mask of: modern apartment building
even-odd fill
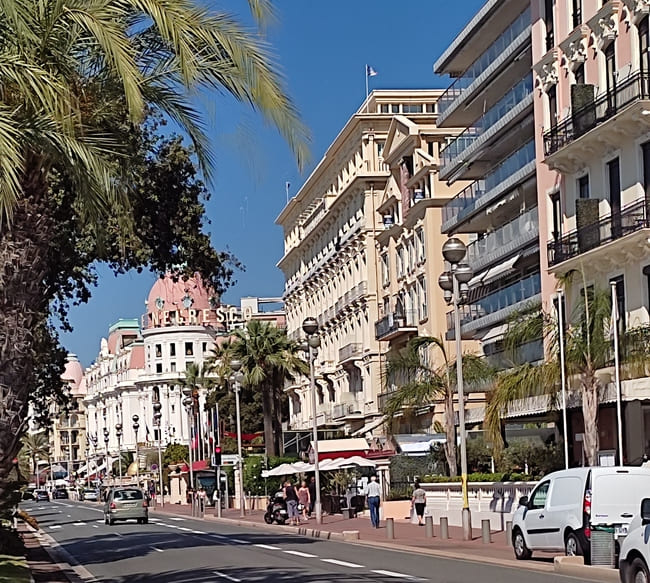
[[[434,131],[439,91],[425,90],[374,91],[339,133],[316,168],[276,220],[284,232],[284,254],[278,265],[285,275],[285,304],[288,334],[297,339],[302,335],[301,324],[306,317],[317,317],[321,342],[316,363],[318,395],[316,417],[323,432],[380,437],[384,433],[379,395],[382,391],[382,352],[385,345],[399,335],[417,333],[420,321],[425,321],[432,308],[430,283],[417,277],[411,284],[407,296],[382,285],[381,249],[387,245],[386,228],[389,215],[396,224],[411,205],[429,207],[433,198],[448,196],[446,187],[437,188],[428,176],[438,154],[438,142],[445,140]],[[309,430],[313,416],[308,383],[303,378],[290,387],[290,430]],[[404,136],[407,132],[404,166],[413,165],[403,174],[404,188],[392,198],[386,189],[392,175],[385,158],[387,143],[394,157]],[[413,210],[414,231],[425,224],[415,219],[419,210]],[[417,135],[421,124],[427,129],[422,136]],[[417,244],[411,236],[414,253]]]
[[[538,189],[541,243],[542,292],[545,309],[550,309],[556,289],[564,288],[569,316],[586,286],[608,289],[613,281],[616,287],[621,330],[635,328],[647,344],[650,316],[650,63],[649,2],[633,0],[534,0],[532,4]],[[636,378],[622,381],[625,458],[630,462],[650,452],[650,378]],[[613,367],[598,373],[606,389],[599,416],[600,450],[617,450]],[[575,441],[583,425],[579,402],[570,414],[573,460],[580,460],[580,445]]]
[[[448,236],[467,235],[470,239],[467,259],[475,274],[470,284],[469,301],[461,308],[461,338],[480,340],[483,353],[497,365],[505,365],[512,357],[504,354],[503,337],[508,316],[541,298],[535,147],[536,128],[533,116],[533,91],[531,21],[530,0],[488,0],[435,63],[435,73],[452,77],[453,83],[440,98],[437,124],[441,128],[461,127],[465,130],[450,139],[440,153],[440,178],[452,186],[460,181],[469,182],[443,209],[442,232]],[[520,348],[515,360],[536,361],[544,357],[541,342],[533,342]],[[447,315],[448,338],[453,338],[453,324],[451,310]]]

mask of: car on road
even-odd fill
[[[619,575],[622,583],[650,583],[650,498],[646,498],[641,501],[640,512],[630,523],[628,534],[621,546],[619,562]]]
[[[37,502],[42,501],[49,501],[50,499],[49,495],[47,491],[42,489],[39,489],[34,491],[34,497]]]
[[[87,501],[92,501],[96,502],[99,501],[99,497],[100,495],[98,490],[86,490],[83,494],[83,499]]]
[[[117,487],[108,491],[107,498],[104,507],[104,516],[105,524],[112,525],[118,520],[136,519],[139,524],[148,524],[148,503],[142,491],[137,488],[125,488]]]
[[[68,499],[69,497],[68,491],[64,488],[57,488],[53,490],[52,498],[55,499]]]
[[[568,555],[580,555],[589,561],[591,532],[595,528],[604,527],[613,528],[616,548],[627,535],[630,523],[639,510],[642,499],[650,493],[650,469],[642,467],[595,467],[563,470],[549,474],[540,481],[529,497],[522,497],[513,518],[512,544],[517,559],[529,559],[534,551],[564,552]]]
[[[35,489],[31,488],[27,488],[22,492],[22,496],[21,497],[23,501],[28,501],[35,500]]]

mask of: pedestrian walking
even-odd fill
[[[369,508],[372,527],[379,528],[379,510],[381,493],[381,489],[376,476],[371,476],[370,481],[368,484],[366,492],[368,506]]]
[[[416,514],[418,519],[418,526],[424,526],[424,519],[423,519],[426,506],[426,492],[421,487],[419,482],[415,482],[414,486],[414,490],[412,496],[412,508],[414,508]]]
[[[308,520],[308,513],[310,505],[310,493],[306,481],[302,481],[301,486],[298,490],[299,509],[305,522],[309,521]]]
[[[296,488],[292,484],[290,480],[285,482],[283,490],[287,507],[287,511],[290,525],[299,525],[298,502],[298,494]]]
[[[313,512],[316,499],[316,483],[315,476],[311,476],[308,487],[310,496],[310,502],[308,512],[308,516],[311,516],[312,512]]]

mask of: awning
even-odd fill
[[[401,452],[407,455],[418,456],[427,455],[430,451],[432,446],[437,443],[446,443],[446,436],[443,434],[399,434],[393,436]]]
[[[346,458],[341,457],[319,461],[319,471],[335,471],[348,468],[363,467],[376,468],[376,463],[360,456],[354,456]],[[315,469],[314,465],[303,462],[296,462],[294,463],[284,463],[270,470],[262,472],[262,477],[285,476],[296,474],[313,472]]]
[[[379,426],[385,422],[386,418],[387,417],[383,416],[365,425],[360,429],[356,431],[351,434],[352,437],[363,436]]]
[[[512,271],[516,262],[520,259],[521,255],[517,254],[502,263],[492,267],[474,276],[468,283],[469,287],[472,287],[480,283],[480,284],[484,285],[492,281],[496,280]]]
[[[318,440],[318,448],[319,460],[330,459],[340,457],[344,457],[348,458],[356,455],[363,456],[371,448],[365,438],[358,437],[356,438],[326,440]],[[313,442],[309,443],[313,452]]]
[[[496,326],[490,329],[481,339],[481,343],[495,342],[503,338],[508,329],[508,324],[501,324],[503,325]]]

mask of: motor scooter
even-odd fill
[[[269,497],[269,503],[266,511],[264,515],[264,521],[268,524],[275,522],[280,525],[284,525],[288,518],[287,505],[282,490]]]

